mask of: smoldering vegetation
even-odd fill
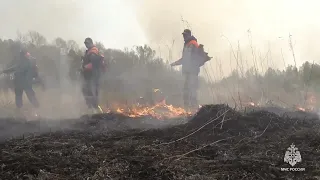
[[[84,118],[73,121],[73,126],[79,128],[70,130],[66,129],[42,134],[40,136],[36,134],[12,139],[0,144],[3,154],[0,158],[1,167],[0,176],[7,179],[115,179],[239,179],[243,178],[260,179],[317,179],[319,172],[317,168],[319,160],[319,122],[318,118],[301,119],[278,115],[265,111],[245,113],[240,113],[225,105],[208,105],[202,107],[195,116],[189,117],[187,121],[181,122],[176,125],[159,128],[144,125],[145,129],[141,124],[155,120],[149,119],[136,119],[114,114],[97,115],[92,118]],[[292,144],[298,148],[303,160],[295,166],[305,167],[307,171],[297,172],[282,172],[279,168],[286,168],[291,166],[283,161],[286,150]],[[168,119],[162,123],[170,121],[179,121],[183,119]],[[139,128],[132,128],[135,123]]]

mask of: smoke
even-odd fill
[[[0,9],[2,13],[0,21],[3,26],[0,30],[1,37],[8,38],[15,38],[17,30],[24,32],[31,30],[38,31],[50,40],[57,37],[65,39],[74,39],[81,45],[85,37],[91,37],[96,41],[102,41],[107,48],[118,48],[126,46],[139,45],[147,42],[166,60],[172,62],[178,59],[181,55],[183,41],[181,35],[184,28],[191,28],[196,37],[214,59],[202,68],[202,75],[206,76],[204,69],[208,70],[212,77],[217,80],[227,75],[233,70],[239,68],[237,64],[241,62],[246,70],[255,64],[253,60],[257,58],[256,64],[261,71],[265,71],[267,67],[282,68],[289,64],[294,64],[291,51],[288,45],[289,34],[291,34],[298,66],[307,60],[316,62],[320,55],[317,51],[318,43],[318,34],[320,27],[317,11],[318,1],[312,0],[299,1],[295,0],[272,0],[268,1],[258,0],[244,0],[240,1],[224,0],[201,0],[197,1],[185,0],[170,1],[166,0],[157,1],[153,0],[137,0],[133,1],[115,0],[96,0],[89,3],[84,0],[71,1],[55,0],[27,0],[14,0],[8,1],[0,0]],[[133,81],[124,78],[130,88]],[[235,57],[243,60],[237,63]],[[172,50],[172,57],[169,56],[169,50]],[[237,50],[239,44],[240,50]]]
[[[94,0],[90,2],[86,0],[12,0],[8,1],[0,0],[0,9],[2,13],[0,20],[2,26],[0,30],[1,38],[15,38],[18,30],[23,33],[33,29],[45,36],[49,41],[59,37],[67,40],[72,39],[81,45],[85,37],[91,37],[95,41],[103,42],[106,48],[120,48],[147,43],[153,47],[161,57],[170,62],[177,60],[181,55],[183,40],[181,34],[184,28],[190,28],[196,37],[214,59],[204,66],[216,81],[227,75],[233,70],[239,68],[235,56],[243,60],[239,62],[247,69],[254,65],[254,59],[258,59],[257,66],[261,71],[265,71],[267,67],[282,68],[289,64],[294,64],[291,51],[288,45],[290,33],[291,35],[298,66],[307,60],[317,62],[319,57],[318,48],[320,24],[317,9],[319,1],[313,0],[300,1],[296,0],[243,0],[239,1],[231,0],[142,0],[129,1],[121,0]],[[69,65],[65,56],[61,56],[53,60],[58,71],[62,84],[56,84],[58,88],[51,88],[41,94],[38,90],[37,95],[42,105],[40,110],[43,115],[48,118],[58,119],[78,117],[85,106],[79,85],[70,83],[67,73]],[[160,73],[155,75],[152,80],[149,76],[151,73],[140,68],[124,72],[114,79],[115,83],[108,87],[107,91],[113,88],[126,102],[130,98],[134,100],[150,91],[146,86],[158,88],[153,82],[159,82],[159,79],[167,80],[166,75]],[[233,102],[235,97],[242,93],[241,98],[249,93],[245,88],[232,92],[226,87],[214,89],[221,94],[214,94],[214,103],[220,102],[224,103],[226,99]],[[165,85],[172,87],[172,91],[164,92],[172,100],[179,86],[166,81]],[[213,101],[204,93],[199,93],[203,95],[202,99],[209,103]],[[201,74],[206,77],[204,67]],[[172,57],[168,55],[172,50]],[[286,99],[292,99],[292,95]],[[123,69],[116,69],[122,72]],[[261,89],[257,88],[258,93]]]
[[[83,97],[80,90],[81,90],[80,83],[76,83],[72,81],[69,75],[70,63],[72,60],[68,55],[68,49],[61,49],[60,57],[54,61],[58,72],[57,77],[57,81],[53,81],[53,79],[45,81],[48,84],[50,84],[50,86],[46,91],[41,94],[39,98],[41,102],[41,105],[39,111],[41,116],[48,118],[54,119],[77,118],[83,115],[82,110],[84,107],[85,102],[83,101]]]
[[[165,59],[171,62],[179,58],[181,54],[182,44],[181,32],[185,28],[191,27],[193,33],[215,59],[207,65],[213,75],[218,63],[216,58],[220,59],[223,63],[222,67],[225,75],[229,74],[233,69],[237,68],[235,57],[229,62],[231,50],[230,42],[234,51],[237,51],[238,43],[241,49],[241,56],[249,67],[253,65],[252,50],[250,46],[251,39],[257,58],[261,61],[260,55],[265,56],[269,53],[270,62],[264,62],[262,66],[272,66],[276,68],[284,68],[284,64],[294,64],[291,51],[288,46],[289,34],[292,35],[298,66],[307,60],[312,61],[320,58],[317,52],[319,32],[320,28],[317,9],[319,2],[315,0],[300,1],[296,0],[273,0],[269,1],[255,0],[234,1],[230,0],[201,0],[197,1],[185,0],[170,1],[166,0],[159,1],[137,0],[133,1],[113,0],[96,0],[90,3],[84,0],[70,1],[58,0],[54,1],[28,0],[30,1],[16,0],[8,1],[0,0],[0,7],[2,14],[0,21],[3,25],[0,31],[3,38],[11,38],[15,37],[17,30],[24,32],[31,30],[38,31],[50,40],[57,37],[65,39],[73,39],[82,44],[84,38],[90,36],[96,41],[102,41],[107,48],[120,48],[143,44],[147,42]],[[169,48],[173,51],[172,57],[169,57]],[[278,60],[284,57],[285,63]],[[176,42],[172,48],[173,40]],[[259,67],[261,71],[266,68]],[[248,29],[251,33],[249,37]]]
[[[298,66],[307,60],[311,61],[320,58],[317,50],[319,38],[319,23],[317,7],[319,6],[319,2],[314,0],[305,1],[279,0],[272,0],[268,1],[258,0],[244,0],[240,1],[226,0],[201,0],[197,1],[187,0],[181,0],[173,1],[165,0],[159,1],[141,0],[139,5],[136,6],[138,20],[151,44],[157,49],[161,49],[163,58],[167,58],[168,51],[166,45],[172,44],[172,40],[175,40],[173,59],[171,61],[178,59],[181,55],[182,41],[181,33],[183,29],[191,27],[195,35],[209,53],[222,61],[222,67],[225,75],[229,74],[233,69],[237,68],[235,58],[233,58],[229,64],[231,46],[230,48],[229,40],[236,54],[238,43],[240,44],[242,57],[248,64],[248,68],[253,65],[252,50],[250,46],[250,41],[252,40],[253,47],[258,60],[263,61],[259,56],[264,57],[269,53],[269,62],[263,62],[264,70],[268,66],[283,69],[285,64],[281,61],[283,55],[286,65],[290,64],[294,65],[292,54],[288,45],[289,39],[291,33]],[[216,59],[206,67],[213,67],[217,66]]]
[[[68,1],[60,0],[47,0],[49,1],[33,0],[28,1],[18,0],[8,1],[0,0],[0,9],[2,13],[0,21],[3,26],[0,30],[0,38],[8,39],[9,38],[15,39],[17,31],[25,33],[31,30],[37,31],[45,37],[49,43],[57,37],[67,40],[72,39],[82,46],[84,38],[90,37],[95,41],[101,42],[108,48],[122,48],[126,46],[130,47],[134,45],[141,45],[146,42],[143,33],[139,27],[130,8],[124,4],[122,0],[95,0],[89,3],[84,0],[72,0]],[[79,86],[71,83],[68,80],[67,70],[69,70],[69,64],[63,64],[68,61],[63,56],[52,59],[52,69],[57,68],[58,77],[65,83],[59,88],[53,88],[51,87],[44,92],[38,91],[37,95],[42,104],[41,109],[42,114],[49,118],[61,118],[66,115],[72,115],[72,111],[83,107],[79,104],[85,104]],[[53,77],[47,77],[49,85],[55,87],[60,87],[61,84],[56,84]],[[42,56],[34,54],[40,63]],[[73,115],[79,115],[81,112],[74,112]],[[133,37],[132,33],[136,34]]]

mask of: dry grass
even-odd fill
[[[319,124],[316,119],[309,118],[308,120],[283,117],[270,113],[261,111],[243,115],[223,105],[215,105],[202,108],[194,118],[189,122],[171,127],[159,129],[131,129],[129,122],[141,128],[146,119],[131,119],[113,114],[104,115],[107,119],[98,116],[94,119],[86,119],[69,122],[79,130],[51,132],[38,136],[25,137],[21,139],[13,139],[0,145],[2,152],[0,159],[1,168],[0,175],[7,179],[17,179],[21,178],[30,179],[128,179],[259,179],[315,179],[319,172]],[[299,166],[307,168],[307,172],[297,173],[290,172],[286,173],[280,171],[280,167],[290,167],[282,161],[286,149],[293,143],[298,147],[303,159]],[[149,123],[155,119],[148,119]]]

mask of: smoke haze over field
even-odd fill
[[[281,48],[282,48],[286,63],[294,64],[292,56],[288,44],[289,33],[291,32],[298,66],[306,60],[313,61],[319,61],[320,57],[317,48],[319,39],[320,22],[317,9],[319,2],[315,0],[272,0],[268,1],[258,0],[243,0],[239,1],[229,0],[201,0],[197,1],[187,0],[179,0],[173,1],[165,0],[159,1],[141,0],[141,4],[138,11],[140,14],[138,18],[147,38],[157,43],[163,41],[175,39],[181,49],[181,33],[186,24],[181,21],[181,17],[189,23],[199,41],[204,44],[206,49],[213,55],[221,59],[224,63],[224,70],[228,72],[230,51],[230,47],[226,38],[222,38],[221,35],[226,36],[232,43],[235,50],[239,39],[242,50],[242,56],[250,62],[252,61],[251,49],[247,46],[249,45],[248,30],[250,29],[252,37],[253,45],[264,57],[270,48],[273,62],[264,65],[279,67],[283,68],[284,64],[281,57]],[[232,67],[235,68],[235,63]]]
[[[95,0],[90,2],[83,0],[70,1],[60,0],[27,0],[14,0],[8,1],[0,0],[0,9],[2,13],[0,20],[2,27],[0,31],[0,37],[11,38],[15,36],[17,31],[25,32],[29,30],[35,30],[46,36],[49,40],[59,36],[65,39],[74,39],[82,45],[83,38],[90,36],[95,40],[103,42],[107,48],[121,48],[148,43],[157,50],[161,50],[162,58],[168,58],[166,45],[171,46],[172,40],[176,40],[171,61],[176,60],[180,55],[182,44],[181,32],[187,25],[181,21],[181,17],[189,23],[199,41],[205,45],[205,49],[213,56],[221,60],[225,75],[237,66],[234,59],[230,69],[230,47],[228,41],[223,35],[230,40],[235,51],[239,40],[243,59],[248,61],[248,66],[252,65],[251,49],[249,45],[248,30],[251,31],[253,45],[256,49],[257,58],[265,57],[270,49],[268,61],[264,61],[262,65],[283,68],[284,64],[282,60],[281,48],[285,59],[285,64],[294,64],[288,44],[289,32],[292,35],[298,66],[306,60],[317,62],[320,57],[317,50],[318,46],[320,25],[317,9],[319,2],[315,0],[271,0],[267,1],[259,0],[201,0],[195,1],[183,0],[136,0],[132,1],[118,0]],[[213,68],[218,64],[214,61],[210,63]]]
[[[183,41],[181,33],[185,28],[190,28],[197,39],[214,58],[201,69],[202,76],[210,80],[219,80],[237,68],[237,63],[244,67],[244,71],[253,66],[253,54],[255,55],[257,68],[263,73],[268,67],[284,69],[289,64],[294,65],[293,57],[289,47],[289,34],[292,35],[294,50],[298,67],[305,61],[320,63],[320,55],[318,51],[320,36],[320,23],[318,9],[320,2],[313,0],[208,0],[114,0],[75,0],[14,0],[8,1],[0,0],[0,9],[2,13],[0,20],[1,25],[0,34],[0,39],[16,38],[17,32],[26,33],[30,30],[39,32],[50,42],[59,36],[65,40],[74,40],[82,47],[85,37],[90,37],[95,41],[102,42],[106,48],[119,49],[141,45],[148,44],[166,61],[172,62],[181,57]],[[108,70],[105,83],[101,89],[101,104],[113,106],[128,105],[141,101],[154,100],[153,95],[154,89],[161,89],[162,93],[158,98],[165,98],[168,104],[179,106],[183,104],[183,77],[156,61],[146,63],[146,59],[141,52],[135,54],[122,51],[110,51],[110,55],[115,60]],[[299,77],[292,77],[292,74],[286,72],[277,76],[267,76],[261,79],[257,78],[253,75],[245,79],[233,78],[211,86],[203,81],[199,82],[199,104],[226,103],[234,107],[239,104],[258,104],[274,101],[284,107],[288,107],[302,103],[306,94],[304,90],[310,81],[306,79],[308,71],[303,71]],[[48,77],[46,81],[53,86],[42,92],[36,91],[42,106],[40,115],[48,118],[57,119],[76,117],[85,112],[86,108],[79,79],[80,55],[71,58],[79,61],[71,65],[64,62],[72,62],[65,57],[59,57],[57,47],[34,47],[30,46],[29,50],[39,61],[39,68]],[[1,52],[2,64],[13,57],[9,56],[5,57],[7,49],[3,48]],[[76,78],[68,80],[71,71]],[[211,78],[207,77],[206,70],[210,72]],[[5,42],[1,42],[6,46],[11,44]],[[239,58],[240,63],[236,60],[235,56]]]

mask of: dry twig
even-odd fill
[[[271,123],[272,119],[271,118],[268,124],[264,130],[261,134],[254,137],[255,139],[262,136],[265,132]]]
[[[205,124],[193,132],[183,137],[173,141],[166,143],[162,143],[157,145],[157,146],[162,145],[167,145],[180,141],[189,137],[202,129],[206,126],[217,120],[221,117],[225,115],[229,110],[229,109],[227,110],[223,113],[214,119],[213,119],[209,121]]]
[[[198,151],[209,146],[215,145],[216,144],[222,141],[224,141],[232,138],[234,137],[229,137],[227,138],[221,139],[213,142],[209,144],[203,146],[199,148],[193,150],[181,155],[178,155],[179,158],[175,160],[178,160],[182,158],[182,157],[187,155],[196,151]]]

